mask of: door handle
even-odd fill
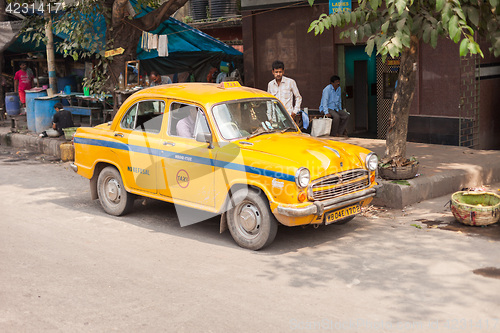
[[[176,146],[175,145],[175,143],[173,142],[168,141],[164,141],[163,144],[164,145]]]
[[[114,136],[124,137],[125,136],[121,133],[115,133]]]

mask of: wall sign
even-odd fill
[[[329,0],[329,9],[330,7],[329,13],[331,14],[343,12],[351,12],[352,6],[352,0]]]

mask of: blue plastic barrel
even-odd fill
[[[46,96],[47,96],[47,94],[46,90],[27,90],[26,93],[26,113],[28,130],[31,131],[36,132],[36,126],[35,105],[35,98]]]
[[[5,105],[6,111],[8,115],[16,115],[20,114],[20,102],[19,97],[17,92],[9,92],[5,94]]]
[[[48,129],[52,128],[53,117],[56,112],[54,108],[54,105],[61,102],[61,99],[56,97],[40,97],[35,99],[35,122],[36,132],[40,133]]]

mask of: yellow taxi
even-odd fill
[[[243,248],[258,250],[268,245],[274,240],[279,223],[288,226],[318,225],[347,222],[361,211],[361,207],[369,204],[376,193],[375,175],[378,159],[375,154],[361,147],[335,141],[330,138],[317,138],[301,133],[279,100],[264,91],[241,86],[236,82],[225,82],[219,85],[208,83],[190,83],[163,85],[138,91],[128,98],[120,108],[112,121],[92,128],[79,127],[74,137],[75,161],[72,165],[73,170],[90,181],[92,199],[98,199],[107,213],[119,216],[130,211],[137,195],[174,203],[182,226],[195,223],[216,215],[221,217],[221,232],[228,228],[235,242]]]

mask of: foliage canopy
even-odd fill
[[[376,46],[377,54],[381,54],[384,58],[388,55],[394,57],[410,46],[410,37],[414,36],[435,48],[439,36],[447,36],[456,43],[460,43],[460,55],[475,54],[483,55],[476,38],[476,33],[487,40],[490,45],[490,51],[496,57],[500,56],[500,27],[499,6],[500,0],[467,0],[463,1],[453,0],[361,0],[358,7],[351,12],[342,12],[329,15],[321,14],[319,18],[311,23],[308,32],[314,31],[316,35],[331,27],[344,27],[350,24],[350,27],[341,33],[341,38],[349,38],[355,44],[367,37],[365,52],[370,55]],[[309,0],[310,5],[314,5],[314,0]]]

